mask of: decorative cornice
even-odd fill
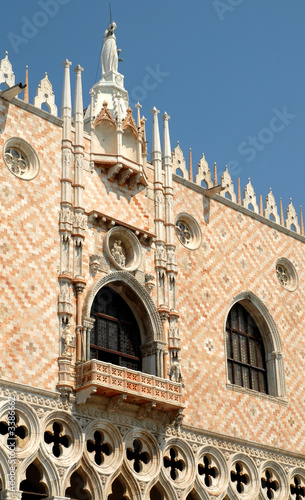
[[[216,202],[218,202],[231,208],[236,211],[244,214],[272,228],[293,238],[305,243],[305,237],[270,220],[251,210],[231,201],[228,199],[219,195],[214,195],[212,199]],[[195,184],[191,182],[187,179],[174,174],[173,176],[173,180],[178,183],[184,185],[189,188],[196,192],[205,196],[206,189],[201,186]]]
[[[133,226],[125,222],[103,213],[96,211],[92,211],[88,212],[85,212],[88,217],[88,221],[91,223],[100,225],[102,223],[105,227],[105,231],[115,226],[120,226],[129,229],[134,232],[139,239],[142,244],[150,244],[155,241],[156,235],[148,231],[135,226]]]
[[[8,103],[11,105],[16,105],[16,106],[28,111],[35,115],[45,119],[50,122],[61,127],[63,126],[63,120],[50,114],[50,113],[34,106],[33,104],[27,103],[20,99],[14,98]],[[2,92],[0,90],[0,98]]]

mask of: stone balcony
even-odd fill
[[[146,403],[152,403],[155,408],[167,413],[183,409],[185,407],[182,401],[182,384],[141,372],[132,370],[96,360],[91,360],[77,366],[76,371],[76,390],[77,404],[85,403],[88,398],[92,394],[99,394],[107,397],[122,396],[126,402],[138,405],[142,405]]]

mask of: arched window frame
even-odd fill
[[[94,321],[94,327],[91,331],[90,340],[90,359],[98,359],[139,371],[142,369],[141,340],[139,331],[138,322],[126,300],[113,288],[106,286],[100,289],[93,302],[91,317]],[[99,333],[102,329],[104,336],[103,342],[99,340]],[[112,306],[109,311],[109,298]]]
[[[224,325],[225,350],[226,364],[227,386],[231,388],[238,388],[238,390],[246,391],[263,396],[272,396],[277,398],[286,399],[286,389],[284,368],[283,351],[280,335],[276,325],[272,317],[264,303],[252,292],[248,291],[238,294],[230,303],[225,314]],[[252,317],[259,329],[264,344],[265,354],[265,359],[267,374],[268,394],[261,393],[232,384],[228,378],[227,349],[228,338],[226,328],[229,312],[236,303],[240,303]]]
[[[91,309],[94,299],[99,290],[106,286],[113,287],[115,291],[118,291],[131,309],[138,323],[141,339],[142,368],[142,372],[161,377],[163,377],[163,356],[166,345],[163,338],[163,330],[160,316],[156,308],[154,303],[144,287],[129,273],[125,271],[116,271],[100,279],[94,283],[88,293],[84,302],[82,319],[83,329],[83,342],[84,346],[83,359],[87,362],[90,358],[90,332],[94,324],[94,319],[90,317]],[[133,294],[138,305],[142,311],[142,319],[140,316],[133,301],[128,297],[130,291]]]

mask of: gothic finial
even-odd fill
[[[142,108],[141,104],[138,102],[135,106],[137,109],[137,126],[139,130],[141,127],[141,126],[140,109]]]

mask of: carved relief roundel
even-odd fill
[[[109,230],[106,234],[104,240],[104,251],[113,266],[117,269],[129,271],[135,271],[141,265],[142,257],[142,253],[141,246],[136,236],[129,230],[123,227],[118,226]]]

